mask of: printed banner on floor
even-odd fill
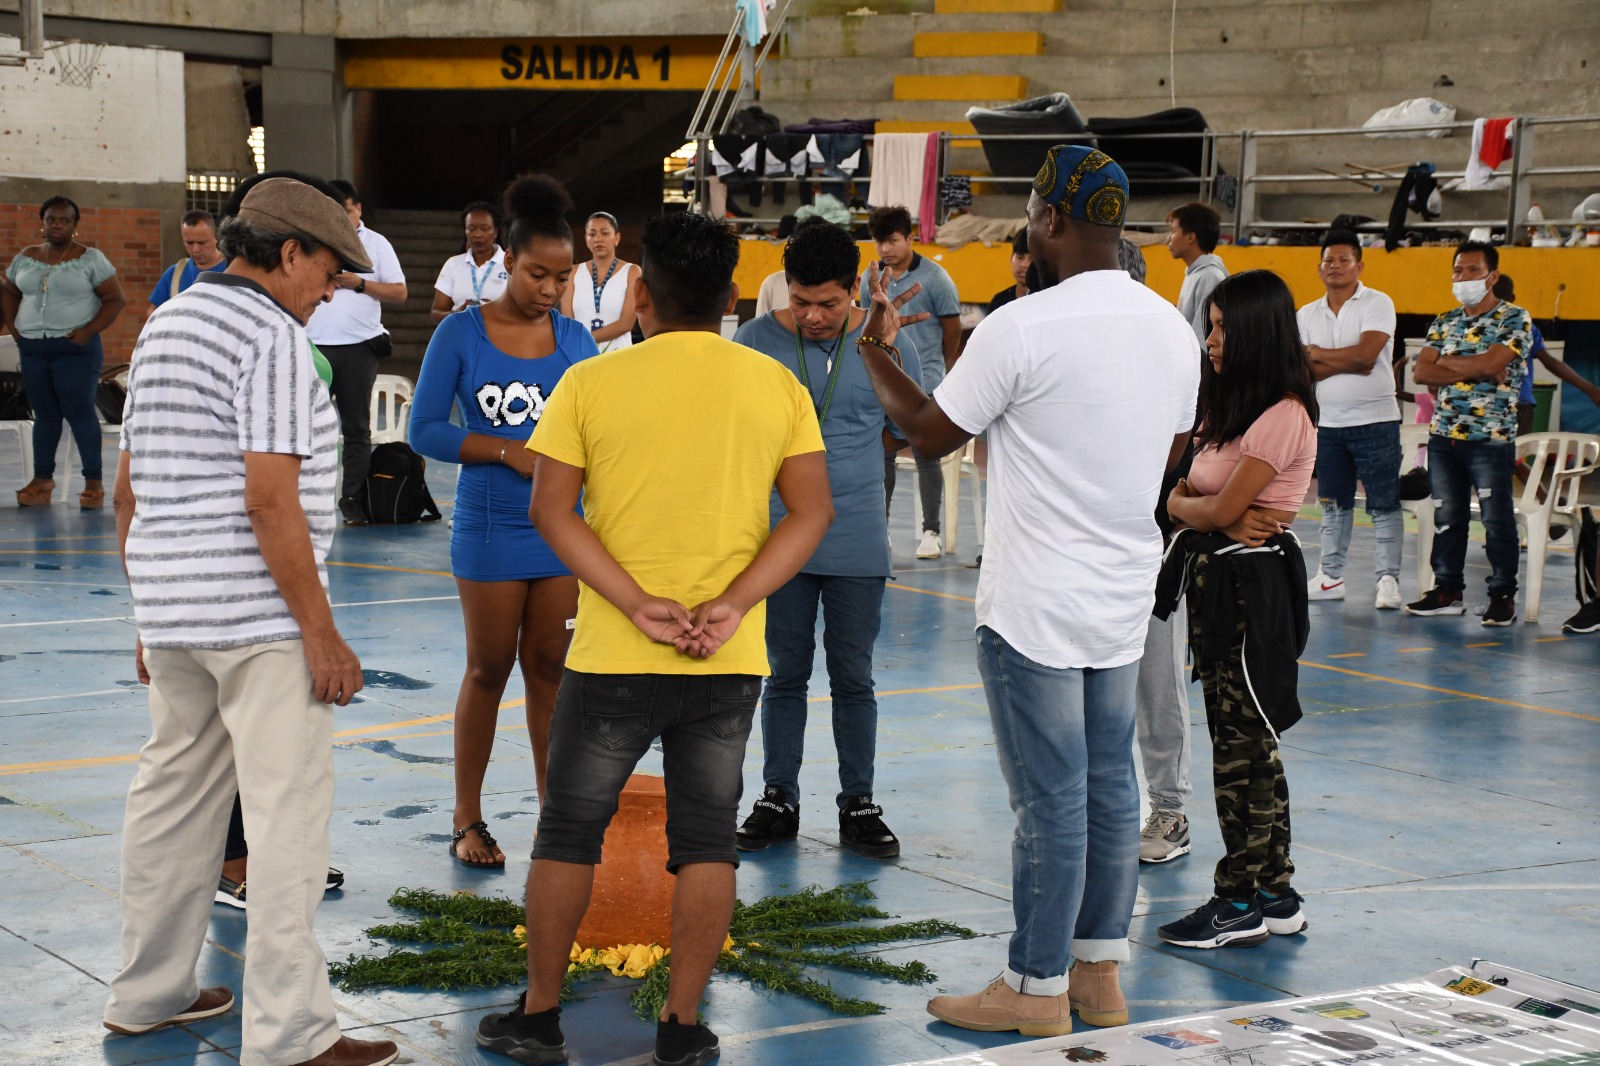
[[[1028,1042],[929,1061],[919,1066],[1043,1066],[1061,1063],[1099,1063],[1108,1066],[1336,1066],[1389,1062],[1418,1066],[1600,1066],[1600,993],[1489,962],[1478,962],[1469,968],[1451,967],[1417,979],[1331,995],[1262,1003],[1218,1012]]]

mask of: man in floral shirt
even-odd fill
[[[1477,492],[1486,533],[1486,552],[1492,571],[1487,583],[1491,603],[1483,617],[1484,626],[1507,626],[1516,620],[1515,600],[1519,551],[1511,480],[1519,398],[1533,323],[1526,309],[1497,299],[1491,291],[1499,277],[1497,249],[1487,243],[1467,242],[1457,247],[1452,274],[1452,292],[1460,305],[1434,319],[1414,371],[1417,383],[1436,388],[1437,402],[1428,445],[1430,479],[1434,501],[1435,536],[1431,560],[1436,587],[1405,608],[1414,615],[1459,615],[1464,613],[1464,570],[1472,491]]]

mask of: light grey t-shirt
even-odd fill
[[[900,335],[911,339],[920,357],[922,386],[930,395],[947,374],[943,353],[943,326],[941,318],[960,314],[960,299],[955,283],[943,267],[919,254],[914,254],[907,271],[888,281],[886,291],[891,298],[920,283],[922,289],[900,309],[903,316],[929,311],[931,317],[921,322],[901,328]],[[871,299],[865,273],[860,288],[860,305],[870,308]]]
[[[1202,255],[1188,266],[1180,292],[1178,310],[1188,320],[1202,344],[1210,331],[1210,325],[1206,311],[1206,302],[1212,290],[1230,274],[1221,258],[1213,253]]]

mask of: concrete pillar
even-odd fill
[[[350,98],[343,86],[336,40],[331,36],[273,34],[272,63],[263,70],[263,115],[267,169],[293,168],[324,178],[351,178],[353,169]]]

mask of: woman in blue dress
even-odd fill
[[[564,187],[544,175],[524,175],[506,188],[503,215],[509,222],[504,266],[511,279],[501,297],[447,317],[436,329],[425,356],[412,405],[410,440],[421,455],[462,465],[453,515],[451,560],[463,611],[467,661],[454,716],[456,800],[450,854],[466,867],[502,868],[505,860],[483,819],[480,795],[497,724],[499,704],[512,667],[521,662],[538,789],[543,797],[551,714],[576,611],[578,583],[533,528],[528,517],[534,456],[524,448],[548,399],[567,368],[598,351],[588,329],[557,310],[573,273],[573,236],[564,215],[574,206]],[[450,423],[452,403],[461,405],[465,428]]]

